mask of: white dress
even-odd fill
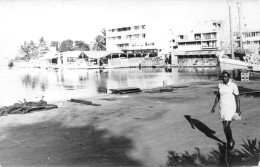
[[[226,84],[223,83],[219,83],[218,88],[219,88],[220,98],[220,119],[224,121],[231,121],[234,114],[235,114],[236,110],[236,102],[234,94],[235,95],[239,95],[238,88],[236,84],[234,82],[230,81]]]

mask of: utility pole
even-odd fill
[[[241,24],[242,26],[241,21],[241,2],[239,2],[241,1],[237,2],[238,10],[239,24],[239,37],[240,35],[239,41],[239,45],[241,49],[243,49],[242,36],[242,30],[241,32],[242,28]]]
[[[231,52],[231,58],[234,59],[234,55],[233,42],[233,37],[232,22],[232,18],[231,7],[232,3],[231,0],[229,0],[229,17],[230,31],[230,38]]]

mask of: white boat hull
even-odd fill
[[[260,72],[260,65],[251,65],[253,69],[254,72]]]
[[[249,69],[250,65],[247,63],[239,60],[224,58],[219,58],[219,62],[221,71],[222,72],[225,70],[243,69]]]

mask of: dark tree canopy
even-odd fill
[[[62,52],[69,51],[73,51],[73,41],[71,39],[67,39],[69,40],[62,41],[59,49],[61,53]]]
[[[75,41],[74,44],[75,45],[74,50],[79,51],[89,51],[90,49],[89,45],[87,44],[83,41]]]

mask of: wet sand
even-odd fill
[[[3,166],[150,166],[166,166],[170,150],[179,153],[183,153],[186,151],[193,153],[197,147],[204,155],[213,149],[217,149],[217,143],[226,141],[222,128],[222,124],[218,117],[218,113],[212,114],[210,112],[214,102],[218,81],[188,84],[186,87],[175,88],[171,91],[169,91],[170,86],[143,91],[142,93],[122,95],[114,95],[108,94],[85,99],[101,105],[102,106],[93,106],[63,101],[51,103],[57,104],[59,108],[46,111],[35,112],[23,115],[10,115],[0,117],[1,134],[0,137],[0,164]],[[239,149],[243,143],[242,139],[255,138],[260,139],[259,107],[260,101],[260,93],[241,95],[241,102],[242,120],[232,122],[233,136],[236,142],[235,148]],[[252,81],[248,82],[236,82],[240,88],[240,93],[255,90],[260,90],[260,85],[258,81]],[[195,125],[194,130],[189,121],[190,118]],[[215,134],[207,135],[214,130]]]

